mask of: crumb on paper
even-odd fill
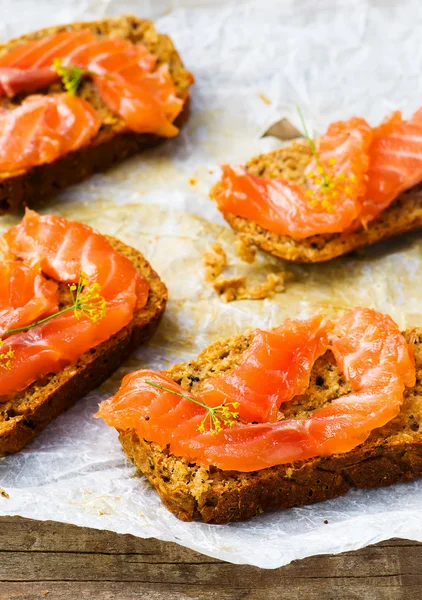
[[[203,259],[205,267],[205,280],[209,282],[215,281],[217,277],[219,277],[227,265],[227,257],[225,252],[222,247],[219,243],[215,243],[212,247],[211,250],[205,253]]]
[[[240,294],[244,293],[245,289],[246,281],[246,277],[238,276],[221,278],[215,280],[213,286],[215,290],[226,302],[230,302],[239,299]]]
[[[195,177],[191,177],[189,180],[189,184],[192,185],[192,186],[197,184],[197,179]]]
[[[328,524],[330,522],[328,520],[324,520],[324,524]]]
[[[245,289],[243,293],[241,294],[239,299],[264,299],[271,296],[277,292],[283,292],[285,289],[284,281],[288,278],[286,272],[281,272],[277,273],[272,273],[268,274],[265,281]]]
[[[9,498],[10,498],[9,494],[4,489],[0,488],[0,496],[8,499]]]
[[[268,274],[265,281],[249,287],[246,286],[246,277],[237,276],[224,278],[219,278],[214,281],[213,286],[215,290],[226,303],[238,300],[258,300],[270,297],[277,292],[283,292],[285,288],[284,284],[286,280],[290,278],[290,273],[283,272]]]
[[[205,280],[213,285],[213,287],[222,300],[228,303],[233,301],[250,299],[257,300],[264,299],[271,296],[275,293],[285,291],[285,282],[293,278],[293,274],[287,271],[283,271],[268,274],[263,282],[256,283],[247,285],[247,276],[239,275],[222,276],[224,270],[229,266],[227,256],[220,243],[214,243],[210,250],[205,253],[203,259],[205,267]],[[241,236],[238,236],[235,243],[237,255],[244,261],[248,263],[254,262],[257,249]]]
[[[246,237],[242,236],[242,234],[239,234],[235,242],[235,247],[237,256],[243,261],[250,264],[254,262],[256,255],[257,249],[254,245],[247,241]]]
[[[263,93],[259,93],[259,97],[265,104],[270,105],[272,103],[270,99],[264,94]]]

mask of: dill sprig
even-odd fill
[[[7,330],[5,335],[23,332],[54,319],[61,315],[72,311],[78,320],[84,315],[95,324],[106,316],[106,300],[101,294],[101,286],[97,283],[90,284],[87,274],[82,272],[77,284],[71,284],[69,288],[72,299],[72,304],[65,308],[42,319],[24,326]],[[12,365],[12,360],[14,356],[14,350],[11,349],[4,353],[0,353],[0,368],[5,368],[10,369]],[[4,340],[0,338],[0,347],[4,344]]]
[[[301,123],[305,136],[309,144],[312,153],[314,157],[317,164],[318,169],[322,177],[324,186],[329,186],[324,169],[322,165],[321,160],[316,148],[314,141],[310,136],[307,127],[306,123],[299,105],[297,103],[296,107]]]
[[[70,95],[75,96],[83,79],[85,76],[96,77],[101,77],[110,80],[114,79],[109,74],[100,73],[90,70],[81,68],[74,65],[63,65],[62,59],[58,58],[53,58],[53,68],[61,79],[66,90]]]
[[[83,271],[77,284],[73,284],[69,287],[73,301],[73,307],[69,308],[74,311],[75,317],[79,319],[83,315],[85,316],[95,324],[106,316],[106,300],[101,294],[101,286],[96,282],[90,285],[88,277]]]
[[[42,319],[27,325],[5,331],[5,335],[26,331],[30,329],[54,319],[61,315],[72,311],[78,320],[83,315],[96,324],[99,320],[105,317],[106,311],[106,301],[100,293],[102,289],[98,283],[89,284],[88,276],[82,271],[77,284],[71,284],[69,288],[72,298],[72,304],[65,308]]]
[[[235,410],[239,407],[239,402],[230,402],[221,404],[215,407],[212,407],[202,402],[191,396],[186,395],[161,385],[155,383],[151,381],[145,380],[145,383],[160,390],[168,392],[180,397],[191,401],[206,410],[206,414],[198,427],[198,431],[202,433],[207,430],[212,435],[216,435],[223,430],[223,427],[233,427],[240,414]]]
[[[351,197],[354,193],[357,181],[355,174],[347,175],[341,172],[335,173],[333,169],[336,163],[336,158],[329,159],[328,163],[331,170],[327,171],[324,167],[313,140],[310,136],[302,113],[299,105],[295,105],[300,118],[304,134],[309,144],[313,156],[317,165],[317,173],[311,171],[307,173],[308,178],[310,179],[315,187],[306,190],[306,195],[310,200],[311,207],[315,208],[320,204],[328,212],[334,212],[334,202],[343,194]]]
[[[0,353],[0,367],[8,369],[11,369],[13,356],[14,356],[14,351],[15,350],[11,349],[6,352],[2,353]],[[0,347],[4,344],[3,340],[0,339]]]
[[[72,65],[63,65],[63,61],[59,58],[55,58],[53,61],[53,68],[61,79],[66,90],[70,95],[75,96],[78,90],[84,76],[88,75],[93,76],[98,74],[89,70]]]

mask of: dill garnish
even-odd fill
[[[223,427],[233,427],[239,415],[235,410],[239,407],[239,402],[232,402],[221,404],[215,407],[212,407],[202,402],[191,396],[186,395],[161,385],[155,383],[151,381],[145,380],[145,383],[160,390],[168,392],[180,397],[191,401],[206,410],[205,416],[198,427],[198,431],[202,433],[208,430],[211,435],[216,435],[222,431]]]
[[[300,118],[304,133],[309,145],[317,166],[317,173],[311,171],[307,173],[307,177],[312,181],[312,188],[306,190],[306,195],[310,200],[310,204],[314,209],[319,204],[328,212],[334,212],[334,202],[339,199],[341,194],[348,196],[352,196],[356,185],[356,177],[354,174],[348,175],[343,172],[335,173],[336,158],[331,158],[328,162],[329,170],[324,167],[313,140],[310,136],[303,116],[299,105],[295,105]]]
[[[10,329],[5,332],[6,335],[23,332],[52,320],[59,316],[72,311],[78,320],[83,315],[94,323],[96,323],[106,316],[106,300],[101,294],[101,286],[97,283],[90,284],[87,275],[82,272],[77,284],[71,284],[69,288],[72,298],[72,304],[65,308],[42,319],[21,327]],[[12,361],[15,350],[11,349],[4,353],[0,353],[0,367],[10,369],[12,365]],[[0,339],[0,347],[4,344],[4,340]]]

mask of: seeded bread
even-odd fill
[[[26,205],[34,207],[63,188],[83,180],[94,173],[102,171],[136,153],[155,146],[164,141],[164,138],[151,134],[141,134],[128,130],[124,122],[103,103],[91,81],[85,80],[77,93],[92,104],[102,117],[102,124],[98,133],[90,144],[66,155],[51,163],[34,167],[25,171],[0,174],[0,214],[11,211],[15,211]],[[65,30],[91,29],[99,38],[115,36],[122,37],[134,43],[143,43],[149,51],[158,57],[158,64],[168,64],[171,76],[175,84],[177,96],[184,101],[184,108],[174,123],[180,128],[188,118],[189,110],[189,88],[193,81],[193,75],[184,68],[181,60],[171,40],[168,36],[157,33],[152,22],[132,16],[124,16],[92,22],[85,22],[46,28],[10,41],[0,46],[0,56],[19,44],[44,37]],[[25,96],[21,95],[12,100],[0,97],[0,107],[13,108],[23,100]],[[63,91],[61,83],[57,82],[49,86],[43,93],[54,93]]]
[[[214,467],[202,467],[170,454],[168,449],[138,437],[132,429],[120,433],[120,441],[128,457],[148,479],[168,509],[182,520],[221,524],[250,518],[268,510],[289,508],[317,502],[343,495],[352,487],[372,488],[410,480],[422,475],[422,434],[420,430],[422,423],[422,328],[405,332],[406,339],[415,339],[415,353],[417,380],[415,387],[407,390],[401,412],[396,418],[383,427],[373,431],[367,441],[348,453],[316,458],[248,473],[221,470]],[[239,361],[243,353],[250,345],[251,337],[238,335],[229,339],[216,342],[203,351],[196,360],[173,367],[165,373],[192,393],[199,391],[206,379],[230,371]],[[325,355],[317,360],[312,371],[310,386],[304,394],[283,405],[283,413],[286,418],[305,418],[314,410],[351,391],[350,385],[343,377],[335,364],[332,354],[329,350]]]
[[[106,341],[82,355],[76,363],[70,365],[57,374],[52,374],[35,383],[22,392],[4,403],[0,403],[0,457],[19,451],[37,436],[39,432],[60,414],[89,392],[97,387],[114,372],[136,346],[148,340],[154,332],[164,311],[167,299],[167,290],[164,284],[141,253],[113,238],[108,237],[115,249],[129,258],[133,263],[140,274],[148,280],[150,288],[147,304],[135,314],[133,320],[125,327]],[[60,288],[61,307],[68,305],[70,299],[67,285]]]
[[[368,246],[385,239],[422,227],[422,184],[400,195],[377,219],[367,225],[367,229],[361,228],[352,233],[340,233],[315,235],[301,240],[295,240],[288,236],[282,236],[264,229],[256,223],[230,213],[223,214],[226,220],[236,233],[242,234],[243,240],[279,258],[296,263],[312,263],[326,261],[360,248]],[[253,158],[244,166],[251,174],[269,178],[285,177],[300,183],[304,183],[304,171],[312,156],[308,143],[294,142],[290,146]],[[217,193],[222,187],[218,182],[211,190],[211,198],[215,199]]]

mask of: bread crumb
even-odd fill
[[[248,286],[246,276],[235,275],[223,277],[222,274],[228,264],[227,256],[220,243],[215,243],[211,248],[211,250],[205,253],[203,259],[205,267],[205,281],[212,283],[214,289],[221,298],[226,302],[231,302],[237,300],[255,299],[254,300],[264,299],[271,296],[275,293],[285,291],[285,281],[293,278],[293,274],[287,271],[283,271],[268,274],[263,282]],[[246,262],[250,263],[255,260],[256,248],[250,244],[240,235],[236,242],[236,250],[239,257]]]
[[[246,289],[242,299],[263,299],[273,295],[275,292],[283,292],[285,289],[285,280],[289,278],[287,272],[280,272],[278,273],[272,273],[267,275],[266,280],[262,283]]]
[[[286,469],[285,476],[286,478],[290,479],[292,477],[293,473],[293,468],[289,467]]]
[[[284,291],[285,287],[284,282],[290,278],[291,274],[286,272],[268,274],[264,282],[250,287],[246,287],[246,277],[237,276],[226,278],[219,278],[215,280],[213,286],[216,292],[227,302],[231,302],[237,300],[244,300],[248,299],[255,300],[264,299],[271,296],[275,293]]]
[[[252,244],[248,240],[246,236],[239,234],[235,242],[235,247],[237,256],[243,261],[250,264],[254,262],[256,256],[257,248]]]
[[[205,267],[205,280],[209,282],[213,282],[220,276],[224,269],[227,265],[227,257],[225,252],[220,244],[218,242],[212,246],[211,251],[205,253],[203,259]]]
[[[215,290],[226,302],[230,302],[241,298],[238,297],[245,292],[246,281],[246,277],[238,276],[233,276],[235,277],[220,278],[215,281],[214,282],[213,286]]]
[[[265,94],[261,93],[259,93],[259,97],[265,104],[270,105],[271,105],[272,102],[271,101]]]
[[[193,177],[192,176],[189,180],[189,184],[192,185],[196,185],[197,183],[197,179]]]
[[[0,488],[0,496],[1,496],[8,499],[9,498],[11,497],[9,495],[4,489]]]
[[[47,596],[49,593],[48,589],[47,591],[46,589],[43,593],[43,596]]]

